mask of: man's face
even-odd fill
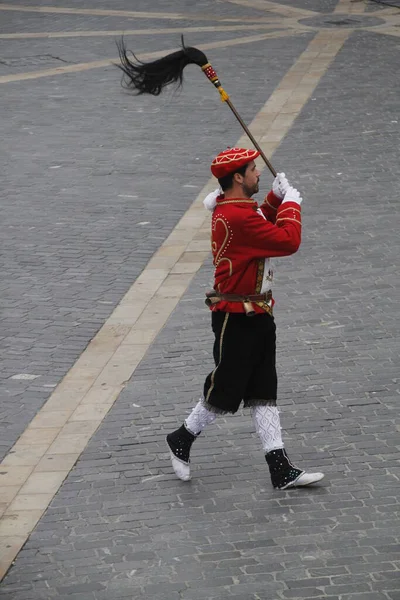
[[[243,193],[246,197],[250,198],[259,191],[259,183],[260,173],[258,170],[254,161],[251,161],[247,166],[246,172],[242,179],[241,186],[242,184]]]

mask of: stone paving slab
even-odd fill
[[[400,564],[398,514],[399,459],[397,282],[399,252],[396,177],[398,161],[397,84],[392,72],[397,40],[359,31],[351,36],[274,156],[272,162],[285,170],[304,193],[304,241],[298,255],[277,261],[276,284],[280,402],[287,443],[291,455],[308,468],[323,468],[328,477],[315,489],[275,493],[270,487],[264,462],[248,412],[220,419],[195,444],[193,454],[193,479],[188,485],[173,478],[164,442],[165,433],[180,423],[198,397],[205,374],[212,368],[210,316],[203,304],[204,292],[212,280],[212,266],[207,261],[51,504],[0,588],[0,598],[15,600],[73,599],[106,600],[128,598],[181,599],[185,600],[233,598],[250,599],[396,600],[400,594],[399,577]]]

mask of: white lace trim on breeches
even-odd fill
[[[284,444],[282,440],[280,420],[279,412],[276,406],[256,406],[251,409],[255,425],[256,431],[262,443],[265,452],[284,448]]]
[[[215,420],[218,414],[209,411],[203,404],[201,399],[194,408],[189,416],[185,421],[185,425],[188,430],[195,435],[198,435],[206,426],[212,424]]]

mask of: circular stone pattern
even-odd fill
[[[335,14],[323,15],[299,20],[299,23],[312,27],[337,28],[351,28],[353,29],[363,27],[372,27],[384,24],[385,20],[375,17],[367,16],[356,14]]]

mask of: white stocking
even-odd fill
[[[276,406],[255,406],[252,410],[256,431],[262,442],[263,448],[266,453],[275,450],[284,448],[284,444],[282,440],[281,433],[280,419],[279,412]]]
[[[208,425],[213,423],[217,416],[216,414],[212,412],[205,408],[201,400],[200,400],[194,408],[189,416],[185,421],[185,425],[188,430],[195,435],[197,435]]]

